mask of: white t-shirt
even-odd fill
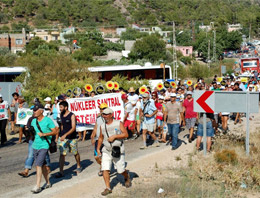
[[[135,93],[132,97],[129,93],[128,96],[128,101],[137,101],[139,98],[140,97],[136,94]]]
[[[0,103],[0,120],[4,119],[8,119],[8,110],[9,106],[7,101],[2,101],[4,102]]]
[[[134,121],[135,119],[135,112],[136,106],[134,106],[130,103],[129,102],[126,106],[126,111],[128,114],[127,120]]]
[[[47,109],[51,109],[51,105],[49,104],[45,104],[44,109],[43,115],[45,116],[49,116],[51,112],[50,110],[45,110]]]
[[[138,100],[135,107],[137,108],[137,114],[135,115],[139,115],[139,111],[141,107],[141,102],[139,101]]]

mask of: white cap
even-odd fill
[[[232,86],[236,83],[233,82],[231,82],[231,86]]]
[[[103,112],[103,114],[113,114],[115,112],[110,108],[106,108]]]
[[[171,92],[170,97],[176,97],[177,96],[176,93],[172,93]]]
[[[159,99],[164,100],[164,96],[160,95],[159,95],[158,99],[161,100]]]
[[[145,98],[149,97],[149,94],[148,93],[144,93],[143,95],[142,93],[143,98]]]
[[[249,85],[249,87],[254,88],[254,85]]]
[[[220,82],[217,82],[217,85],[220,85]]]
[[[2,94],[0,94],[0,98],[2,98]]]
[[[192,95],[193,93],[191,91],[187,91],[187,95]]]
[[[50,102],[52,100],[50,99],[52,98],[48,97],[43,100],[46,102]]]

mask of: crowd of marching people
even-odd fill
[[[226,78],[218,78],[216,75],[211,84],[207,84],[202,77],[195,83],[188,81],[182,82],[181,80],[166,87],[157,86],[152,91],[150,87],[145,87],[135,90],[132,86],[128,91],[121,88],[117,91],[110,91],[108,94],[112,92],[120,92],[122,100],[124,104],[124,113],[123,122],[113,119],[113,110],[105,103],[100,104],[95,126],[91,134],[91,142],[94,148],[94,155],[96,162],[100,165],[99,176],[103,176],[105,182],[106,188],[102,193],[103,196],[111,193],[109,172],[113,162],[119,174],[123,174],[125,181],[125,186],[130,188],[131,182],[129,174],[125,167],[125,155],[124,142],[130,140],[142,138],[142,143],[141,150],[151,147],[159,147],[164,144],[171,145],[171,150],[175,150],[179,147],[178,137],[179,133],[186,127],[188,131],[188,142],[191,143],[197,138],[196,146],[197,150],[201,150],[201,144],[203,133],[202,118],[199,113],[194,112],[193,105],[193,95],[195,90],[232,91],[242,91],[259,92],[260,88],[260,82],[257,76],[253,76],[246,82],[240,82],[243,80],[234,76]],[[74,113],[69,111],[68,97],[65,93],[55,98],[52,104],[52,98],[48,97],[44,99],[44,105],[40,102],[38,98],[35,98],[31,107],[33,114],[26,125],[19,125],[19,143],[22,143],[22,137],[25,136],[25,140],[28,144],[28,152],[24,169],[19,175],[27,178],[34,162],[36,167],[37,177],[36,185],[32,190],[33,194],[41,192],[43,188],[50,188],[51,184],[49,180],[50,167],[51,163],[50,161],[49,152],[55,152],[55,141],[59,150],[60,154],[59,162],[60,168],[59,172],[54,176],[58,178],[64,177],[64,164],[66,156],[70,151],[75,157],[77,167],[75,171],[78,175],[82,170],[80,155],[78,149],[78,141],[85,141],[87,130],[81,130],[80,124],[77,121]],[[228,120],[234,119],[234,124],[238,124],[242,122],[241,113],[222,112],[220,113],[207,113],[207,151],[211,152],[211,140],[213,136],[219,133],[228,134]],[[10,105],[4,100],[2,95],[0,95],[0,105],[4,115],[0,121],[1,137],[1,145],[3,146],[7,140],[5,131],[8,119],[11,124],[11,135],[15,134],[14,130],[17,114],[19,108],[28,108],[28,103],[17,93],[12,93],[13,100]],[[79,97],[94,97],[96,93],[93,91],[89,93],[83,88]],[[44,187],[40,187],[42,175],[46,181]]]

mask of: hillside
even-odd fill
[[[252,26],[252,30],[256,32],[260,21],[260,11],[259,0],[220,0],[216,1],[208,0],[61,0],[0,0],[1,9],[0,16],[0,26],[8,25],[14,29],[18,27],[13,24],[22,21],[24,26],[28,24],[31,26],[38,27],[58,25],[66,26],[73,25],[79,27],[88,27],[104,25],[123,26],[128,24],[135,23],[146,25],[155,25],[175,21],[177,25],[189,26],[193,20],[195,24],[208,24],[213,21],[218,25],[223,25],[226,23],[241,23],[246,27]]]

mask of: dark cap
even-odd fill
[[[59,95],[58,98],[58,100],[64,100],[64,96],[63,95]]]
[[[44,106],[42,104],[38,103],[34,105],[33,111],[38,111],[36,110],[40,109],[44,110]]]
[[[14,95],[18,96],[20,95],[16,92],[15,91],[12,95],[14,98]]]

